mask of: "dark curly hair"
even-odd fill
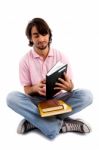
[[[52,40],[52,34],[51,30],[46,22],[41,18],[35,18],[31,20],[28,24],[26,28],[26,35],[29,41],[29,46],[33,46],[34,43],[31,41],[31,30],[33,26],[36,26],[37,30],[38,30],[39,34],[44,35],[50,34],[49,35],[49,47]]]

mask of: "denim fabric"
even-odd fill
[[[93,96],[92,95],[90,91],[82,89],[76,89],[78,90],[74,90],[71,92],[67,92],[59,94],[53,98],[62,99],[72,106],[73,110],[71,113],[67,113],[55,116],[48,117],[42,118],[39,113],[37,105],[39,101],[45,100],[45,97],[39,96],[34,96],[32,97],[30,96],[17,91],[9,93],[7,97],[7,105],[17,113],[21,115],[32,124],[37,127],[37,128],[41,130],[42,133],[46,136],[51,139],[55,138],[59,133],[62,125],[62,119],[63,119],[75,113],[80,111],[92,103]]]

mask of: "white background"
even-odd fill
[[[72,149],[76,150],[83,149],[93,149],[97,150],[99,146],[97,139],[99,138],[99,119],[98,115],[99,111],[99,98],[98,94],[99,88],[98,86],[99,82],[99,66],[98,68],[99,61],[99,57],[98,53],[99,49],[99,7],[98,0],[56,0],[58,1],[50,0],[27,0],[23,1],[19,0],[1,0],[0,3],[0,141],[0,149],[16,150],[21,149],[28,149],[30,150],[38,148],[43,149]],[[36,131],[23,136],[17,134],[16,129],[22,117],[11,110],[6,106],[6,97],[9,92],[15,90],[23,90],[19,82],[18,68],[19,62],[23,55],[30,49],[28,46],[28,41],[25,35],[25,29],[28,22],[35,17],[41,17],[47,21],[49,25],[52,30],[53,36],[53,41],[52,46],[64,52],[68,56],[72,66],[74,77],[75,88],[87,88],[91,90],[94,97],[93,104],[78,114],[74,115],[74,117],[78,117],[83,119],[89,123],[92,129],[91,133],[85,136],[83,136],[71,133],[59,135],[55,139],[51,141],[46,138],[41,134],[37,133]]]

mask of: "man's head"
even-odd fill
[[[52,34],[50,29],[47,23],[41,18],[35,18],[31,20],[28,24],[26,30],[26,35],[29,40],[29,46],[33,46],[33,45],[40,49],[43,49],[47,47],[48,45],[49,47],[52,40]]]

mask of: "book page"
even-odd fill
[[[66,64],[64,64],[59,61],[60,62],[56,63],[57,64],[53,67],[52,68],[47,74],[48,76],[55,72],[56,71],[60,68],[65,65]]]

